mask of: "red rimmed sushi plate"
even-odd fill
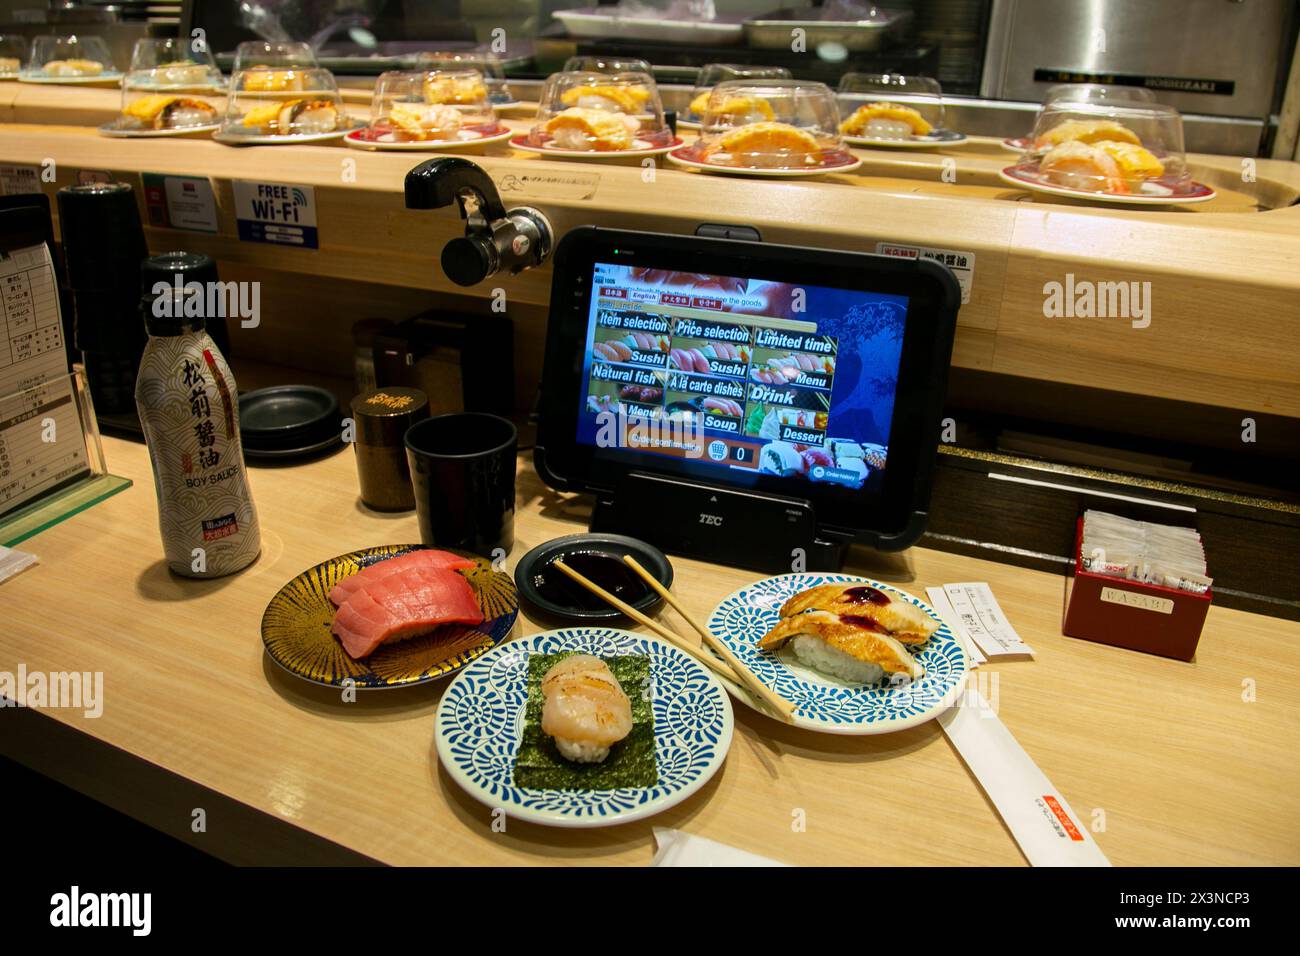
[[[811,572],[780,575],[760,580],[725,597],[706,622],[711,633],[724,643],[767,687],[796,706],[791,722],[805,729],[839,735],[874,735],[908,729],[932,720],[955,703],[962,692],[970,664],[964,648],[933,609],[919,599],[890,585],[849,574]],[[887,594],[891,599],[911,603],[940,624],[925,644],[909,649],[925,673],[908,684],[857,683],[823,673],[802,662],[787,648],[771,653],[759,649],[759,641],[780,619],[780,610],[786,601],[805,590],[824,584],[860,584]],[[751,706],[746,694],[733,693],[736,699]]]
[[[650,157],[666,154],[682,145],[684,141],[678,136],[671,143],[661,146],[655,146],[649,141],[641,139],[635,140],[633,148],[609,151],[561,149],[545,145],[536,145],[529,141],[528,134],[518,134],[509,139],[509,145],[514,148],[551,158],[595,160]]]
[[[439,549],[473,560],[475,566],[458,571],[468,580],[484,619],[480,625],[445,624],[421,636],[381,646],[363,660],[353,659],[330,630],[337,609],[328,596],[336,584],[364,568],[412,551],[427,550],[421,545],[403,544],[361,549],[331,558],[307,569],[285,584],[268,603],[261,624],[262,639],[270,659],[294,676],[322,686],[380,689],[419,685],[453,674],[510,636],[518,611],[518,596],[510,574],[493,569],[489,560],[456,549]]]
[[[1037,163],[1005,167],[999,174],[1001,180],[1011,185],[1036,192],[1063,197],[1111,204],[1130,205],[1159,205],[1192,204],[1206,202],[1217,196],[1215,190],[1207,185],[1190,180],[1180,183],[1173,183],[1160,180],[1148,180],[1143,184],[1141,193],[1106,193],[1064,186],[1046,181],[1038,170]]]
[[[376,151],[443,151],[502,142],[512,137],[512,131],[501,123],[493,127],[481,126],[461,129],[455,139],[408,141],[395,140],[390,133],[367,127],[348,133],[344,138],[345,145],[352,148]]]
[[[762,178],[800,178],[854,170],[862,166],[862,160],[846,151],[811,166],[796,168],[773,168],[734,166],[710,160],[698,143],[673,150],[667,154],[668,161],[680,166],[711,173]]]

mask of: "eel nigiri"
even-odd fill
[[[804,663],[825,673],[851,681],[874,683],[884,675],[901,674],[915,681],[924,675],[924,668],[898,639],[870,619],[817,610],[783,618],[759,640],[759,647],[770,652],[792,641],[795,655]]]
[[[938,628],[938,622],[914,605],[895,598],[876,588],[851,582],[843,584],[825,584],[805,590],[788,599],[779,612],[783,619],[815,610],[826,611],[868,621],[902,643],[924,644]]]
[[[582,763],[599,763],[605,760],[612,746],[627,737],[633,726],[630,700],[605,662],[591,655],[576,654],[565,658],[553,665],[542,678],[541,687],[544,698],[541,725],[543,732],[552,737],[561,755],[571,761]]]

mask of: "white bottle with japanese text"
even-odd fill
[[[169,569],[178,574],[198,578],[218,577],[240,571],[255,560],[261,548],[257,514],[250,492],[240,438],[236,383],[224,358],[204,328],[205,296],[199,283],[184,284],[179,273],[170,289],[163,282],[145,290],[142,311],[149,337],[137,377],[135,398],[153,469],[163,544]]]

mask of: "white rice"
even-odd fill
[[[810,635],[797,635],[791,642],[793,653],[800,662],[821,672],[848,682],[872,684],[879,682],[885,674],[879,665],[860,661],[848,654]]]
[[[601,746],[588,742],[555,737],[554,742],[561,755],[570,761],[582,763],[596,763],[603,762],[609,754],[610,748],[606,746]]]

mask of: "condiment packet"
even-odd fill
[[[1099,511],[1085,511],[1081,549],[1081,558],[1084,571],[1200,593],[1209,589],[1212,579],[1207,576],[1203,543],[1195,529],[1138,521]]]
[[[0,546],[0,582],[10,578],[39,561],[36,555],[2,546]]]

